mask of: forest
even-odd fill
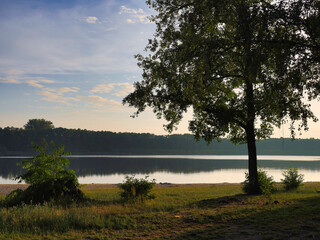
[[[196,141],[191,134],[162,136],[145,133],[144,134],[134,133],[119,133],[107,131],[92,131],[80,129],[55,128],[52,124],[45,126],[30,126],[30,121],[22,128],[6,127],[0,129],[0,156],[25,155],[33,155],[31,142],[40,143],[44,138],[48,141],[54,141],[56,145],[65,144],[65,149],[73,154],[119,154],[123,155],[128,154],[223,154],[247,154],[247,146],[244,144],[234,145],[228,139],[223,139],[219,142],[215,140],[209,145],[203,140]],[[272,139],[262,140],[257,142],[257,148],[258,154],[271,155],[320,155],[320,139],[298,139],[292,140],[288,138],[270,138]]]

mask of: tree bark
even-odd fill
[[[255,125],[254,127],[255,119],[255,108],[254,103],[253,84],[248,81],[246,85],[246,90],[247,112],[247,116],[248,118],[245,130],[246,134],[248,151],[248,163],[249,175],[250,193],[253,194],[258,194],[260,193],[258,180],[257,165],[257,153],[256,149],[255,130]]]
[[[250,192],[252,194],[258,194],[260,193],[258,181],[257,164],[257,158],[256,145],[254,129],[254,122],[252,122],[247,125],[246,131],[247,143],[248,153],[248,157],[249,181],[251,187]]]
[[[255,123],[256,115],[254,97],[254,93],[253,84],[257,77],[257,71],[259,64],[257,61],[256,52],[251,50],[253,45],[252,41],[254,38],[252,26],[253,20],[249,9],[249,5],[244,1],[240,1],[238,8],[240,19],[242,32],[241,33],[244,40],[244,70],[243,74],[245,82],[245,87],[246,111],[246,122],[245,129],[247,141],[248,153],[249,182],[250,186],[249,193],[252,194],[256,194],[260,193],[258,180],[257,165],[256,140],[255,142]]]

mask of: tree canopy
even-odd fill
[[[53,123],[44,119],[30,119],[24,126],[25,129],[28,130],[38,130],[53,129],[54,127]]]
[[[289,23],[286,29],[291,29],[291,37],[286,39],[286,43],[291,44],[296,51],[301,63],[302,68],[304,68],[304,73],[308,81],[307,85],[308,93],[310,99],[318,98],[320,94],[320,83],[319,79],[320,69],[320,2],[313,0],[306,0],[286,1],[282,0],[279,5],[283,9],[281,14],[283,21],[284,21]]]
[[[137,54],[138,65],[143,69],[143,80],[135,83],[135,91],[124,98],[123,102],[137,108],[136,115],[150,106],[158,117],[163,117],[169,122],[166,126],[170,132],[181,120],[185,111],[193,110],[193,119],[189,124],[189,128],[197,139],[203,138],[210,143],[215,138],[228,137],[234,143],[247,143],[249,158],[249,177],[256,187],[252,192],[257,191],[257,164],[255,140],[267,138],[272,134],[274,126],[279,126],[289,118],[294,123],[299,121],[299,129],[307,129],[307,120],[311,118],[316,120],[307,103],[303,101],[306,85],[312,76],[310,62],[307,58],[308,50],[305,46],[293,43],[296,39],[301,42],[303,32],[298,32],[295,21],[287,22],[283,20],[294,19],[294,6],[303,14],[302,6],[293,3],[303,1],[292,1],[284,6],[285,1],[278,2],[250,0],[203,0],[199,1],[187,0],[148,0],[148,4],[158,12],[150,18],[157,25],[155,36],[146,47],[147,55]],[[292,134],[294,134],[294,125],[292,124]]]

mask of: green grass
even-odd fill
[[[6,208],[0,208],[0,239],[226,239],[320,239],[320,192],[320,183],[307,183],[296,191],[288,192],[283,192],[283,186],[277,185],[278,191],[267,197],[263,196],[248,196],[243,194],[240,185],[181,186],[177,187],[156,187],[153,191],[156,195],[155,199],[149,200],[142,204],[124,204],[120,202],[119,192],[118,188],[94,189],[84,189],[86,196],[92,200],[84,204],[68,206],[59,206],[52,204]]]

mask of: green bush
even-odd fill
[[[304,179],[304,175],[298,173],[298,169],[296,168],[290,167],[281,174],[284,176],[284,177],[285,178],[280,180],[284,183],[286,191],[287,190],[292,190],[296,189],[300,186]]]
[[[259,190],[258,194],[268,195],[275,190],[274,184],[275,183],[272,176],[269,177],[266,172],[260,169],[258,169],[258,180]],[[254,192],[254,184],[249,182],[249,174],[247,173],[245,173],[245,178],[246,178],[244,182],[242,182],[243,186],[243,191],[248,194],[252,194],[250,193]]]
[[[137,201],[137,200],[142,202],[147,199],[152,199],[156,197],[152,194],[150,194],[150,193],[152,189],[155,185],[155,179],[149,181],[147,176],[144,178],[138,179],[133,176],[126,176],[125,179],[124,183],[120,184],[119,188],[123,190],[121,194],[122,199],[126,202],[133,202]]]
[[[80,186],[74,171],[68,168],[69,160],[62,155],[68,155],[71,153],[64,152],[64,147],[63,145],[56,147],[52,141],[50,144],[52,148],[51,153],[48,144],[44,139],[42,147],[33,143],[33,148],[38,151],[38,155],[33,158],[24,160],[18,164],[27,171],[16,178],[20,182],[24,181],[26,183],[31,185],[25,190],[16,190],[9,194],[5,199],[5,205],[10,206],[19,205],[23,203],[28,204],[32,203],[35,204],[51,201],[62,202],[76,201],[84,199],[84,195],[79,188]]]

